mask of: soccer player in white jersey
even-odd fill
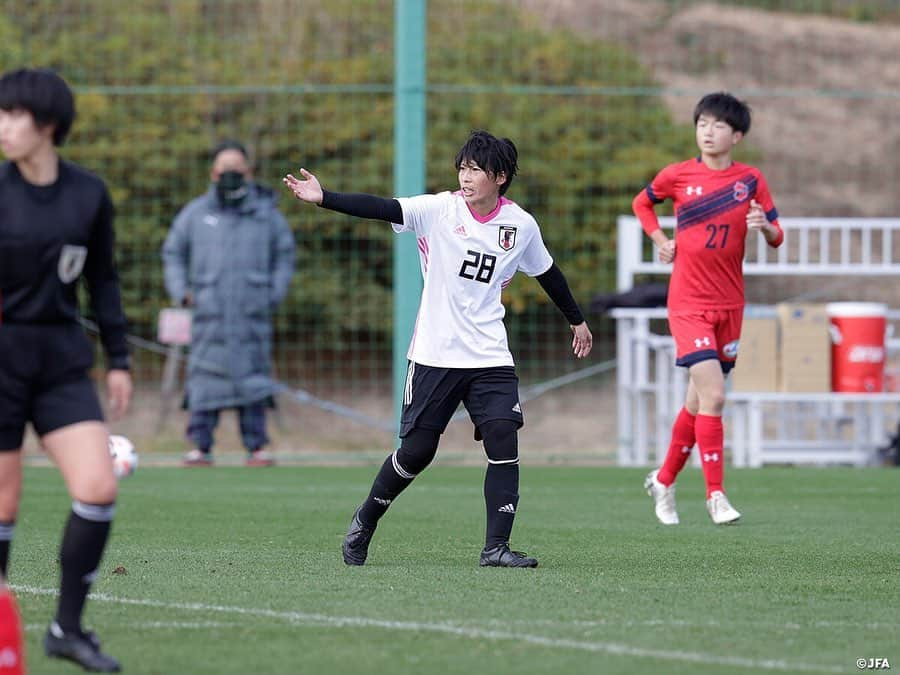
[[[475,426],[475,440],[482,440],[488,461],[484,487],[487,516],[485,545],[480,557],[480,566],[505,567],[537,567],[537,559],[509,549],[509,541],[519,497],[517,430],[524,425],[513,358],[508,348],[501,293],[518,270],[536,278],[570,323],[574,335],[572,346],[576,358],[586,357],[592,349],[592,335],[562,273],[547,250],[535,218],[504,196],[517,170],[517,150],[510,139],[499,139],[484,131],[473,131],[455,158],[460,191],[393,199],[323,190],[315,176],[301,167],[301,178],[288,174],[283,181],[298,199],[350,215],[392,222],[394,231],[415,233],[424,285],[416,326],[408,352],[409,363],[401,419],[401,446],[387,458],[374,480],[369,496],[355,512],[341,549],[346,565],[364,565],[375,528],[391,503],[434,458],[440,437],[460,402],[464,404]]]

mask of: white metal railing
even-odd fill
[[[866,464],[900,421],[900,393],[859,394],[826,392],[820,393],[734,392],[728,395],[726,434],[726,443],[735,466],[759,466],[770,463]],[[666,310],[662,308],[617,308],[610,312],[617,322],[617,460],[621,466],[644,466],[661,463],[664,458],[674,417],[683,403],[687,385],[687,370],[675,367],[675,345],[671,336],[654,331],[652,324],[665,318]],[[890,339],[886,346],[889,357],[900,353],[900,339]],[[900,324],[900,311],[892,310],[887,317],[895,324]]]
[[[900,419],[900,393],[875,394],[745,392],[729,394],[727,440],[735,465],[756,466],[769,462],[865,464]],[[675,367],[674,341],[666,333],[652,330],[652,323],[666,318],[665,308],[619,308],[610,312],[617,322],[617,387],[618,463],[627,466],[642,466],[663,461],[674,416],[683,403],[688,378],[685,369]],[[745,275],[813,275],[900,276],[900,257],[892,251],[900,240],[900,218],[864,219],[824,218],[781,218],[786,240],[780,249],[770,250],[761,236],[744,264]],[[638,274],[669,274],[672,266],[657,262],[657,254],[634,217],[618,217],[618,291],[631,289]],[[900,311],[891,309],[887,318],[894,328],[894,336],[900,336]],[[894,337],[886,343],[888,355],[900,354],[900,337]],[[675,218],[660,218],[662,228],[674,228]]]
[[[884,445],[887,432],[895,430],[900,419],[900,393],[808,393],[740,392],[729,395],[732,458],[734,465],[756,467],[772,463],[850,464],[860,466],[870,463],[878,447]]]
[[[777,249],[770,249],[762,236],[748,250],[744,268],[745,275],[839,275],[866,276],[900,275],[900,253],[895,252],[895,243],[900,241],[900,218],[780,218],[785,234],[785,242]],[[618,233],[617,254],[618,265],[617,282],[619,292],[632,288],[636,274],[669,274],[672,266],[658,262],[657,250],[645,236],[637,218],[633,216],[619,216],[617,222]],[[662,229],[671,230],[675,227],[675,217],[663,217],[659,219]]]

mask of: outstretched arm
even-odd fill
[[[549,270],[535,277],[547,294],[567,318],[574,334],[572,346],[575,357],[580,358],[587,357],[592,348],[592,335],[580,309],[572,294],[566,279],[559,267],[554,263]]]
[[[359,193],[345,193],[331,192],[323,189],[314,175],[302,168],[300,172],[303,180],[289,174],[283,179],[285,184],[298,199],[319,205],[325,208],[357,217],[386,221],[392,223],[404,223],[402,208],[397,200]]]
[[[323,191],[319,183],[318,179],[304,168],[300,168],[301,179],[289,173],[284,177],[283,182],[292,192],[296,198],[310,203],[321,204],[323,197]]]

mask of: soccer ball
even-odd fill
[[[117,478],[123,478],[133,474],[138,464],[138,454],[132,442],[126,437],[119,435],[110,435],[109,440],[109,448],[113,463],[114,472]]]

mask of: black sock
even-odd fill
[[[492,548],[499,544],[508,543],[513,525],[518,502],[519,464],[489,464],[486,472],[484,484],[484,493],[487,518],[486,529],[485,548]]]
[[[11,541],[15,526],[15,521],[0,521],[0,576],[6,579],[7,573]]]
[[[86,598],[97,571],[110,531],[114,505],[96,505],[75,502],[64,532],[60,551],[61,579],[60,595],[56,618],[56,621],[65,632],[76,632],[81,630],[81,618]]]
[[[404,471],[405,476],[400,474],[394,465],[396,453],[392,453],[384,462],[373,483],[370,493],[360,509],[359,518],[365,525],[375,525],[387,510],[391,502],[412,482],[414,477]]]

